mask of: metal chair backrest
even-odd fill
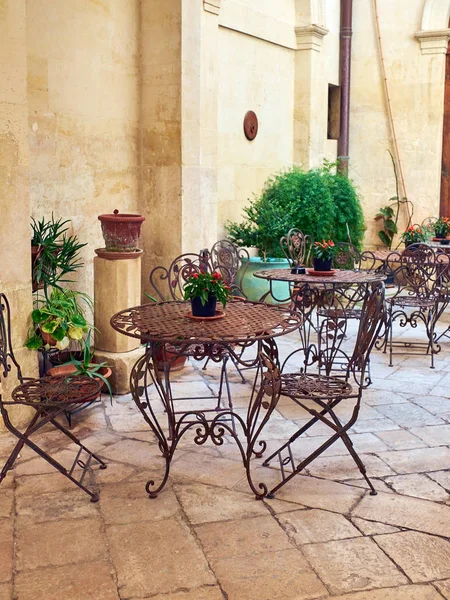
[[[16,359],[13,351],[11,335],[11,320],[10,307],[6,294],[0,293],[0,380],[8,376],[14,366],[16,371],[18,380],[22,383],[23,379],[20,366]],[[0,394],[0,403],[1,401],[1,392]]]
[[[210,260],[212,269],[220,273],[222,277],[231,288],[234,295],[245,296],[242,289],[242,280],[248,267],[249,261],[249,254],[247,250],[237,246],[228,240],[224,239],[216,242],[212,247],[210,253]],[[241,268],[239,278],[238,273]]]
[[[280,239],[280,245],[282,250],[289,262],[291,267],[308,265],[309,263],[312,244],[312,239],[309,235],[305,235],[302,231],[297,228],[292,228],[287,234]]]
[[[203,250],[198,254],[190,253],[182,254],[173,260],[169,267],[159,266],[155,267],[151,272],[149,277],[149,281],[152,288],[151,293],[155,295],[158,301],[171,300],[183,300],[184,296],[184,285],[189,277],[196,273],[203,271],[211,272],[212,268],[209,253],[208,251]]]
[[[371,351],[376,341],[380,334],[381,329],[386,320],[385,289],[383,284],[376,284],[369,289],[363,303],[358,331],[352,356],[349,362],[349,372],[353,377],[354,381],[362,388],[365,382],[365,375]]]
[[[336,249],[333,259],[333,267],[339,269],[353,269],[360,270],[361,266],[362,255],[359,251],[353,244],[345,242],[339,242],[335,243]]]
[[[442,283],[442,271],[443,259],[434,249],[423,243],[409,245],[404,251],[395,251],[390,253],[386,259],[386,272],[388,276],[393,275],[396,283],[399,288],[395,295],[399,294],[402,288],[407,288],[409,295],[425,299],[430,299],[436,297],[439,293],[439,288]]]

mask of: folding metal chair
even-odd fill
[[[385,319],[384,286],[381,284],[366,293],[359,322],[359,327],[353,352],[349,353],[342,349],[348,320],[342,318],[341,310],[345,310],[344,306],[340,307],[338,313],[333,313],[331,306],[336,306],[336,299],[330,298],[330,309],[321,325],[321,332],[328,345],[319,349],[313,344],[309,347],[294,351],[285,361],[282,368],[280,394],[289,397],[313,417],[264,461],[263,465],[267,466],[274,461],[279,464],[281,480],[270,492],[271,496],[296,475],[302,472],[308,465],[339,440],[343,442],[370,488],[372,496],[377,493],[367,475],[365,466],[355,450],[348,433],[349,429],[356,423],[359,413],[363,390],[366,386],[366,371],[370,353]],[[306,458],[297,461],[295,457],[296,448],[294,444],[298,440],[301,449],[301,436],[318,422],[330,427],[332,435]],[[351,415],[344,423],[337,415],[336,409],[342,402],[351,403]],[[303,365],[297,372],[286,372],[286,367],[290,365],[295,354],[303,355]],[[343,366],[341,374],[333,373],[337,355]]]
[[[58,377],[25,378],[14,355],[11,340],[11,320],[9,303],[6,296],[0,292],[0,379],[8,377],[13,367],[16,372],[19,385],[13,389],[10,400],[6,400],[0,392],[0,412],[6,427],[18,440],[0,473],[0,484],[11,469],[24,446],[28,447],[54,467],[59,472],[90,496],[92,502],[98,501],[98,492],[89,489],[83,482],[93,460],[100,465],[100,470],[108,467],[103,460],[83,445],[77,437],[58,422],[57,418],[83,404],[91,402],[100,396],[102,382],[85,376],[76,376],[68,378]],[[32,438],[47,424],[52,425],[79,448],[71,466],[67,468],[45,451]],[[18,404],[32,407],[35,411],[34,415],[23,431],[14,426],[8,414],[8,408]]]

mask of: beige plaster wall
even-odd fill
[[[246,33],[249,23],[247,12],[242,11],[240,21],[234,13],[235,27],[240,24],[241,31],[229,28],[225,19],[228,2],[224,1],[224,13],[219,19],[219,38],[218,62],[219,67],[218,115],[218,237],[224,235],[224,221],[241,219],[242,209],[254,193],[260,192],[268,176],[293,163],[294,61],[294,18],[293,3],[282,1],[280,5],[280,13],[274,10],[274,4],[267,2],[257,4],[258,11],[267,10],[263,20],[264,26],[260,32],[262,39]],[[243,130],[244,114],[251,109],[258,115],[259,129],[256,139],[251,142],[245,138]],[[279,43],[270,42],[270,36],[278,32],[280,36]],[[247,0],[245,5],[255,8],[256,4]],[[286,26],[293,37],[285,35]],[[284,19],[291,18],[291,23],[280,22]],[[278,21],[272,15],[278,15]]]
[[[26,35],[25,0],[4,0],[0,5],[0,101],[0,291],[6,294],[10,302],[12,317],[12,341],[17,360],[22,364],[24,374],[31,376],[35,375],[37,366],[35,353],[31,353],[23,347],[30,323],[29,318],[32,306],[29,232],[28,227],[30,208],[28,185],[28,163],[27,122],[28,118],[26,66],[27,62]],[[0,392],[4,398],[9,399],[9,392],[18,383],[13,370],[6,380],[0,373]],[[9,414],[15,422],[23,422],[29,412],[28,408],[18,407]],[[0,430],[4,428],[0,419]]]
[[[414,221],[419,222],[431,215],[438,216],[439,207],[445,59],[445,54],[422,54],[420,44],[413,34],[421,29],[424,4],[423,0],[379,0],[379,15],[386,68],[399,147],[404,173],[408,198],[414,203]],[[362,197],[367,227],[366,244],[370,246],[380,244],[377,235],[378,226],[373,219],[380,206],[384,206],[395,193],[395,182],[390,158],[387,150],[393,148],[378,56],[375,28],[375,17],[371,2],[364,0],[354,0],[354,20],[350,144],[350,174],[359,188]],[[443,20],[440,28],[445,29],[448,24]],[[404,226],[404,218],[400,224]]]
[[[29,142],[30,164],[30,193],[33,217],[59,216],[72,218],[73,231],[87,246],[82,253],[87,266],[80,273],[76,287],[93,294],[93,249],[104,245],[97,215],[118,209],[122,212],[137,212],[139,197],[139,129],[140,107],[139,38],[139,0],[117,0],[113,2],[82,0],[27,0]]]

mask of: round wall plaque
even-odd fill
[[[244,118],[244,132],[247,139],[251,141],[255,139],[258,131],[258,120],[256,114],[252,111],[248,111]]]

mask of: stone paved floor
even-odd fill
[[[108,460],[108,469],[92,473],[93,483],[100,487],[100,500],[96,505],[46,463],[25,449],[16,467],[0,487],[0,600],[116,600],[120,599],[189,600],[296,600],[332,597],[336,600],[450,600],[450,439],[450,341],[445,342],[435,370],[429,370],[429,357],[395,356],[395,366],[389,369],[386,356],[376,351],[372,359],[373,385],[365,392],[361,414],[351,437],[380,493],[372,497],[342,444],[337,444],[311,465],[307,475],[299,476],[281,489],[274,500],[256,501],[249,490],[236,446],[228,439],[219,450],[210,443],[197,448],[190,439],[183,440],[173,463],[169,484],[156,500],[149,500],[143,486],[152,474],[161,474],[162,463],[147,427],[128,396],[114,398],[112,406],[107,401],[78,416],[74,429],[86,443]],[[306,418],[301,409],[283,397],[264,437],[272,448]],[[174,379],[175,388],[184,393],[211,392],[215,385],[216,367],[203,371],[190,365]],[[41,442],[68,465],[73,453],[58,434],[49,431],[41,435]],[[297,446],[300,457],[320,444],[326,432],[320,424]],[[232,388],[237,406],[244,409],[249,390],[231,369]],[[264,468],[255,461],[255,471],[262,481],[271,482],[277,470]],[[0,437],[0,460],[6,457],[13,441],[6,435]],[[280,339],[280,349],[284,354],[293,348],[297,338]]]

